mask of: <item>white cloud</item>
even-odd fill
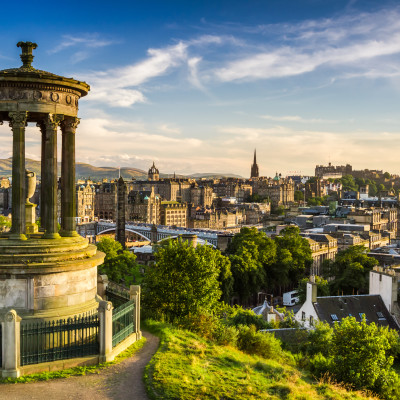
[[[138,102],[145,102],[145,97],[141,91],[131,88],[145,83],[151,79],[168,73],[170,69],[179,65],[186,61],[187,55],[187,45],[180,41],[178,44],[161,49],[149,49],[147,59],[138,63],[97,73],[90,74],[82,77],[91,83],[92,91],[90,100],[100,101],[123,107],[128,107]]]
[[[234,59],[221,66],[217,66],[214,70],[214,76],[219,80],[225,82],[241,80],[256,80],[299,75],[325,67],[344,67],[364,70],[369,67],[364,62],[385,56],[399,55],[400,51],[400,37],[398,33],[400,26],[400,13],[398,8],[390,11],[384,10],[374,14],[361,14],[329,19],[308,21],[297,24],[288,24],[261,26],[253,29],[254,33],[270,33],[274,30],[274,36],[271,40],[268,48],[260,49],[240,55],[234,55]],[[277,38],[276,43],[272,40]]]
[[[65,35],[62,36],[62,41],[55,47],[47,52],[50,54],[54,54],[59,52],[65,49],[77,46],[81,46],[89,48],[98,48],[110,45],[116,42],[113,41],[102,39],[96,34],[86,34],[81,36]]]
[[[281,122],[291,122],[312,123],[333,123],[338,121],[315,118],[304,118],[300,116],[289,116],[291,115],[284,116],[280,116],[262,115],[261,118],[264,119],[272,121]]]

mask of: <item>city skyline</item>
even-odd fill
[[[55,15],[50,2],[43,1],[43,9],[28,3],[16,13],[14,5],[6,4],[3,11],[10,17],[4,21],[0,47],[0,70],[20,66],[19,51],[15,45],[20,39],[38,42],[33,67],[87,81],[93,90],[80,103],[81,124],[77,132],[77,161],[99,166],[134,167],[147,170],[154,161],[162,173],[231,173],[248,177],[255,147],[261,176],[273,176],[276,170],[286,176],[295,170],[310,176],[316,164],[352,164],[355,169],[372,168],[400,174],[397,157],[400,146],[400,119],[396,107],[400,99],[400,33],[400,7],[393,1],[374,2],[301,0],[303,1],[227,2],[194,4],[155,1],[138,4],[123,2],[111,9],[106,2],[70,2],[71,11]],[[39,159],[40,138],[35,127],[27,127],[27,158]],[[11,156],[11,130],[4,124],[0,129],[0,159]]]

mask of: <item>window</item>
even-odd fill
[[[304,311],[302,313],[302,319],[301,317],[302,321],[305,321],[306,317],[306,315]]]
[[[379,320],[385,320],[385,318],[382,312],[378,312],[376,313],[377,315]]]
[[[366,317],[365,313],[359,313],[359,316],[361,320],[364,318],[366,319]]]
[[[332,321],[338,321],[339,320],[336,314],[331,314],[331,317]]]
[[[314,320],[312,315],[311,314],[309,319],[310,321],[310,326],[313,326],[314,324]]]

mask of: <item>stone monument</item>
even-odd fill
[[[0,237],[0,313],[4,313],[13,308],[24,319],[55,319],[77,315],[97,309],[96,295],[97,291],[97,266],[104,261],[104,254],[96,251],[96,247],[77,234],[75,225],[76,209],[75,184],[75,135],[79,120],[77,116],[79,99],[87,94],[90,88],[86,83],[36,69],[32,66],[33,52],[37,45],[31,42],[20,42],[16,45],[22,49],[21,59],[23,66],[0,71],[0,124],[7,120],[11,128],[13,137],[12,154],[12,225],[9,235]],[[44,232],[37,232],[34,226],[35,206],[29,202],[32,192],[34,175],[25,172],[25,128],[28,123],[34,123],[39,128],[41,136],[41,222]],[[61,161],[61,230],[58,232],[57,209],[57,134],[60,127],[62,142]]]

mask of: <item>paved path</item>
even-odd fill
[[[143,348],[132,357],[126,359],[120,363],[103,370],[100,370],[99,374],[92,374],[85,376],[76,376],[64,379],[56,379],[45,382],[41,382],[20,384],[6,384],[0,385],[0,399],[11,400],[113,400],[148,400],[142,378],[144,373],[144,369],[157,349],[159,342],[158,338],[144,331],[143,333],[147,340]]]

